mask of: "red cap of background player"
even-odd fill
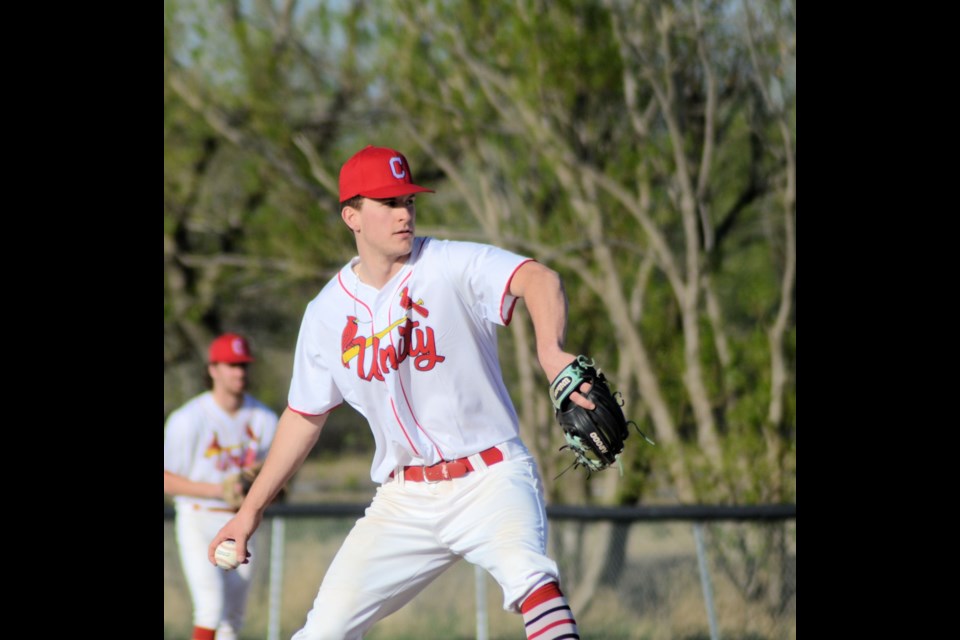
[[[232,333],[228,333],[220,336],[213,341],[210,346],[208,358],[209,363],[221,363],[236,364],[253,362],[254,360],[250,352],[249,345],[245,338],[237,334]]]
[[[433,192],[433,190],[414,184],[411,170],[405,157],[398,151],[387,148],[367,146],[349,159],[341,169],[339,177],[339,201],[343,202],[359,195],[372,198],[384,199],[422,192]]]

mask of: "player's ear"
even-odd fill
[[[346,225],[355,233],[359,231],[359,210],[351,206],[344,206],[341,211],[341,216]]]

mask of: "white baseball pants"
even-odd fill
[[[191,593],[193,608],[193,625],[217,630],[216,640],[235,640],[243,622],[253,563],[243,564],[235,570],[225,571],[210,564],[207,555],[208,546],[218,532],[232,517],[233,513],[213,512],[204,509],[196,510],[190,505],[178,506],[176,517],[176,530],[182,567]],[[253,546],[252,538],[247,544],[251,551]]]
[[[294,636],[294,640],[341,640],[359,638],[378,621],[401,608],[445,570],[462,558],[489,571],[504,591],[504,609],[517,613],[525,596],[548,582],[559,581],[557,564],[546,556],[547,523],[542,485],[534,460],[526,452],[488,467],[476,456],[470,457],[476,470],[461,478],[429,484],[395,478],[380,486],[370,506],[348,535],[326,573],[304,627]]]

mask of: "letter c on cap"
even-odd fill
[[[397,156],[398,157],[392,157],[389,161],[390,169],[393,176],[398,179],[402,179],[406,177],[406,173],[403,166],[403,162],[401,157]]]

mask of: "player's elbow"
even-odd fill
[[[538,262],[531,261],[522,265],[511,282],[511,294],[517,297],[525,297],[528,292],[534,291],[538,292],[563,291],[562,281],[558,273],[552,269]]]

